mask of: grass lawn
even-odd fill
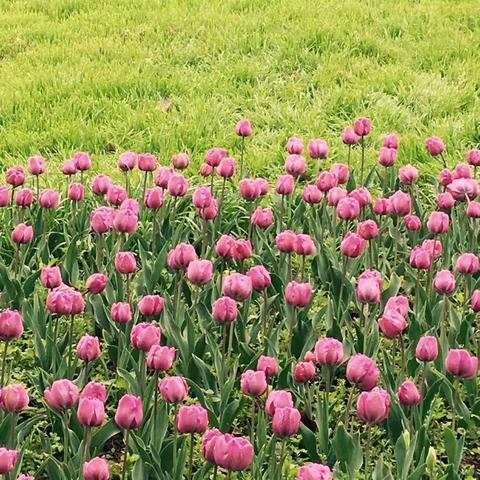
[[[445,138],[450,158],[462,159],[466,147],[480,144],[480,2],[476,0],[386,0],[366,1],[342,0],[213,0],[145,1],[119,0],[0,0],[0,148],[2,161],[6,166],[37,152],[57,161],[82,148],[96,154],[98,170],[114,164],[115,155],[127,149],[157,152],[163,164],[178,150],[188,150],[197,164],[211,145],[235,147],[234,123],[243,115],[252,119],[255,131],[249,159],[259,167],[282,164],[282,149],[288,135],[326,138],[332,146],[332,157],[343,158],[338,136],[342,128],[357,115],[371,115],[375,127],[371,139],[377,149],[380,137],[393,129],[401,135],[400,163],[428,161],[423,146],[425,137],[435,133]],[[376,157],[372,148],[371,161]]]

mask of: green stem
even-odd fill
[[[364,169],[365,151],[365,147],[364,136],[362,136],[360,137],[361,145],[361,177],[360,184],[363,185],[364,175]]]
[[[371,446],[371,442],[372,430],[371,425],[369,422],[367,425],[367,439],[365,449],[365,479],[368,480],[369,466],[370,462]]]
[[[18,413],[16,412],[12,412],[11,422],[10,439],[10,445],[11,449],[15,449],[16,447],[16,430],[18,417]]]
[[[190,442],[189,461],[188,480],[191,480],[192,478],[193,468],[193,464],[194,444],[194,433],[191,433],[190,438]]]
[[[72,364],[72,344],[73,336],[74,320],[75,316],[76,315],[72,314],[70,320],[69,330],[68,337],[68,372],[70,376],[74,372],[71,372]]]
[[[128,428],[125,432],[125,448],[123,460],[122,473],[121,480],[125,480],[126,476],[127,464],[128,457],[129,437],[129,432]]]
[[[6,361],[8,346],[9,342],[7,339],[4,343],[4,347],[2,357],[2,365],[1,376],[0,389],[1,387],[2,389],[5,384]]]
[[[63,461],[65,465],[67,464],[69,449],[69,430],[70,416],[70,412],[69,410],[65,410],[63,416],[64,438],[64,452]]]

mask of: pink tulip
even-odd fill
[[[147,367],[156,371],[161,372],[169,370],[172,366],[175,358],[176,353],[176,349],[168,346],[153,345],[148,352],[147,361]]]
[[[271,278],[269,273],[263,265],[258,265],[249,269],[247,275],[251,280],[252,284],[252,288],[257,291],[262,291],[271,285]]]
[[[64,175],[69,175],[67,176],[73,175],[77,173],[77,168],[76,168],[74,160],[72,158],[64,161],[62,165],[61,170]]]
[[[299,362],[294,366],[293,375],[294,381],[298,383],[306,383],[314,380],[316,375],[316,371],[315,366],[313,362]]]
[[[373,389],[378,383],[380,372],[375,362],[369,357],[363,354],[355,354],[348,361],[346,372],[346,376],[349,382],[355,385],[362,390],[369,391]]]
[[[105,290],[108,280],[105,274],[99,273],[95,273],[87,278],[85,286],[90,294],[97,294],[101,293]]]
[[[40,275],[40,280],[42,284],[45,288],[52,289],[57,287],[62,284],[62,278],[59,266],[54,266],[52,267],[42,267]]]
[[[328,144],[325,140],[321,139],[312,139],[308,141],[307,149],[309,154],[312,159],[316,159],[319,158],[323,159],[327,157],[329,152]]]
[[[125,172],[134,169],[137,163],[137,154],[133,152],[128,151],[121,154],[118,159],[117,165],[119,169]]]
[[[251,123],[249,119],[243,118],[237,122],[235,130],[237,135],[243,137],[248,137],[252,135],[252,128]]]
[[[306,170],[306,161],[304,157],[296,154],[291,155],[287,156],[284,167],[286,172],[295,178],[304,174]],[[279,188],[279,183],[277,183],[277,192],[280,193]],[[279,179],[283,177],[279,177]]]
[[[228,152],[225,148],[217,147],[213,147],[208,150],[205,157],[205,162],[209,165],[213,167],[217,167],[220,163],[222,159],[228,156]]]
[[[445,149],[445,145],[442,140],[442,139],[436,136],[428,137],[425,143],[425,146],[430,155],[435,156],[442,154]]]
[[[5,207],[9,205],[11,193],[9,188],[8,187],[4,185],[0,185],[0,207]]]
[[[19,223],[12,231],[11,238],[14,243],[21,244],[26,244],[31,242],[33,238],[33,228],[23,223]]]
[[[432,257],[431,253],[427,250],[421,247],[415,247],[411,250],[409,259],[410,265],[414,268],[427,270],[431,268],[432,262]]]
[[[259,396],[263,394],[267,389],[267,384],[265,372],[261,371],[247,370],[241,375],[241,380],[240,384],[241,390],[245,395],[254,396]]]
[[[401,295],[396,295],[398,296],[393,296],[388,299],[385,305],[384,311],[386,312],[390,311],[394,311],[406,318],[408,317],[409,307],[409,301],[408,297]]]
[[[251,224],[260,228],[265,229],[272,225],[273,221],[273,213],[271,209],[265,208],[257,208],[253,213],[251,217]]]
[[[480,218],[480,202],[476,201],[470,201],[467,206],[466,213],[470,218]]]
[[[288,407],[293,408],[293,402],[292,395],[290,392],[283,390],[272,390],[269,394],[266,401],[265,406],[265,410],[267,414],[271,417],[273,416],[277,408],[281,408]]]
[[[290,230],[285,230],[277,235],[275,241],[277,249],[281,252],[286,253],[290,253],[294,251],[297,237],[295,233]]]
[[[158,316],[163,309],[164,305],[164,299],[159,295],[146,295],[139,300],[138,306],[139,312],[144,316]]]
[[[328,466],[316,463],[308,463],[299,468],[298,473],[295,480],[333,480],[332,472]]]
[[[286,302],[290,305],[297,307],[305,307],[310,301],[312,297],[312,288],[311,284],[307,282],[303,283],[299,283],[295,281],[292,281],[287,284],[284,294]]]
[[[435,260],[441,257],[443,250],[442,244],[440,240],[432,239],[425,239],[422,243],[421,247],[425,250],[430,253],[431,257]]]
[[[215,457],[214,459],[215,443],[216,439],[223,436],[219,429],[213,428],[212,429],[208,429],[205,433],[202,438],[201,449],[203,457],[209,462],[216,465]]]
[[[127,429],[135,429],[141,426],[143,419],[143,410],[141,398],[130,394],[124,394],[120,400],[115,415],[115,422],[120,428]]]
[[[253,248],[250,240],[240,239],[238,240],[234,240],[231,250],[231,257],[235,260],[243,261],[251,257],[253,252]]]
[[[23,168],[19,166],[15,166],[10,168],[6,171],[5,176],[6,182],[14,187],[17,187],[23,184],[25,180],[25,174]]]
[[[336,176],[337,180],[339,184],[344,184],[348,182],[349,177],[350,173],[349,168],[348,166],[342,163],[335,163],[331,165],[330,169],[330,173],[331,173]]]
[[[32,156],[28,158],[28,170],[32,175],[37,176],[45,172],[46,167],[45,160],[42,156],[36,155],[37,156]]]
[[[380,303],[381,293],[378,283],[375,279],[370,278],[368,279],[364,279],[357,282],[356,290],[355,291],[357,300],[361,303],[376,304]]]
[[[198,210],[199,216],[205,220],[212,220],[216,218],[218,214],[218,204],[216,200],[217,199],[212,199],[212,200],[211,204],[207,207],[203,209]]]
[[[480,165],[480,149],[472,149],[467,152],[467,153],[466,157],[469,164],[476,167]]]
[[[3,387],[0,391],[0,408],[5,411],[11,413],[18,412],[24,409],[28,406],[30,400],[27,391],[23,385],[19,384],[11,384]]]
[[[411,209],[411,199],[410,195],[399,190],[398,189],[389,199],[389,213],[395,214],[400,216],[404,216],[410,213]]]
[[[197,187],[195,191],[193,192],[192,197],[192,203],[196,208],[201,209],[208,207],[211,203],[213,198],[210,188],[204,185],[203,186]]]
[[[373,212],[377,215],[386,215],[390,213],[391,213],[390,202],[390,200],[386,198],[380,198],[376,200],[375,200],[373,204]]]
[[[358,143],[359,138],[358,136],[355,132],[354,128],[349,126],[344,129],[341,136],[343,143],[347,145],[354,145]]]
[[[390,406],[390,396],[387,391],[379,387],[375,387],[370,391],[361,393],[357,401],[357,413],[360,419],[365,422],[371,424],[380,423],[388,417]]]
[[[434,279],[433,284],[435,291],[440,294],[447,295],[451,294],[455,290],[456,284],[455,278],[453,274],[448,270],[442,270],[437,272]]]
[[[357,233],[365,240],[370,240],[377,237],[379,234],[379,228],[377,224],[374,220],[366,220],[357,224]]]
[[[257,371],[263,371],[268,378],[272,377],[278,374],[279,370],[279,367],[277,359],[269,356],[261,355],[258,360],[257,365]]]
[[[54,190],[50,189],[45,189],[40,192],[39,199],[39,203],[40,207],[45,208],[54,208],[58,207],[60,200],[60,194]]]
[[[6,475],[14,469],[17,460],[18,454],[17,450],[9,450],[3,447],[0,447],[0,475]]]
[[[413,166],[409,164],[406,165],[406,166],[399,168],[399,179],[402,184],[406,185],[410,185],[414,183],[418,178],[419,174],[418,170]]]
[[[153,345],[159,344],[161,335],[161,328],[154,325],[146,322],[141,322],[134,325],[131,331],[130,336],[130,340],[133,347],[144,352],[148,352]]]
[[[480,269],[480,265],[478,256],[472,253],[464,253],[457,258],[456,265],[456,272],[463,274],[474,274]]]
[[[480,289],[477,289],[472,292],[471,303],[472,310],[475,312],[479,312],[480,310]]]
[[[309,235],[305,234],[298,234],[295,239],[294,248],[295,253],[305,256],[312,255],[316,253],[316,248],[314,243],[312,239]]]
[[[350,197],[345,197],[347,198],[340,199],[336,207],[336,212],[339,217],[344,220],[351,220],[356,218],[360,213],[360,205],[358,201],[354,198]]]
[[[73,160],[75,164],[76,169],[80,171],[85,171],[89,170],[92,166],[92,161],[91,163],[90,155],[86,152],[76,152],[73,156]]]
[[[188,386],[186,381],[183,377],[177,376],[169,376],[171,377],[166,377],[160,380],[158,385],[160,393],[163,399],[167,402],[176,404],[181,402],[187,397],[188,391]]]
[[[110,474],[109,467],[107,461],[100,457],[96,457],[84,463],[82,468],[83,480],[109,480]]]
[[[197,258],[195,250],[193,246],[186,243],[180,243],[173,249],[169,251],[167,258],[167,263],[169,267],[174,270],[187,270],[188,266],[191,262]]]
[[[290,137],[287,142],[286,149],[290,154],[298,154],[298,155],[302,154],[304,146],[303,143],[302,139],[301,139],[297,137]]]
[[[181,174],[173,173],[169,178],[167,187],[168,191],[172,196],[176,197],[183,196],[187,193],[188,187],[188,182],[186,178]]]
[[[134,254],[131,252],[118,252],[115,257],[115,268],[119,273],[124,274],[130,274],[135,272],[137,266]]]
[[[68,187],[68,198],[73,201],[82,201],[84,198],[84,188],[82,184],[80,183],[70,183]]]
[[[199,170],[199,174],[203,177],[208,177],[212,175],[214,171],[214,168],[206,163],[202,163],[200,166]]]
[[[449,217],[446,213],[442,212],[432,212],[429,217],[427,223],[427,227],[430,233],[436,234],[440,234],[448,232],[449,222]]]
[[[355,258],[362,254],[365,248],[366,244],[365,240],[359,235],[348,231],[346,235],[340,245],[340,250],[342,254],[348,257]]]
[[[103,403],[107,402],[106,401],[107,395],[107,391],[104,385],[98,382],[89,381],[80,394],[80,399],[85,398],[96,399]]]
[[[77,403],[79,396],[79,391],[77,386],[71,381],[66,379],[57,380],[52,383],[51,387],[45,389],[44,396],[47,403],[53,410],[63,410],[71,408]]]
[[[462,178],[467,179],[472,179],[473,177],[471,166],[465,163],[460,163],[455,166],[452,176],[453,180]]]
[[[61,315],[74,315],[82,313],[85,307],[85,303],[81,293],[72,288],[62,284],[58,287],[50,291],[47,296],[46,306],[49,311]]]
[[[280,175],[277,180],[276,187],[276,192],[281,195],[287,195],[291,194],[294,190],[295,185],[294,181],[294,177],[291,175]]]
[[[158,170],[156,175],[155,178],[155,185],[165,190],[167,189],[169,180],[170,178],[175,172],[173,168],[165,166],[161,166]]]
[[[175,169],[182,170],[187,168],[190,164],[190,158],[188,154],[186,153],[176,153],[178,154],[174,154],[171,158],[172,165],[173,165]]]
[[[401,405],[410,406],[419,404],[422,400],[422,395],[413,381],[409,380],[405,380],[400,386],[397,392],[397,396],[399,401]]]
[[[76,349],[77,357],[81,360],[87,362],[96,360],[100,355],[100,343],[98,337],[86,334],[80,338]]]
[[[132,319],[132,313],[131,309],[130,304],[122,302],[118,302],[111,305],[111,317],[113,321],[120,323],[129,323]]]
[[[234,158],[228,157],[224,157],[221,161],[218,167],[217,168],[217,173],[224,179],[233,177],[235,175],[236,169],[236,162]]]
[[[321,192],[327,192],[333,188],[338,186],[338,178],[335,173],[328,171],[323,171],[318,176],[315,184]]]
[[[213,445],[213,455],[215,464],[229,471],[239,471],[247,469],[253,461],[254,451],[252,444],[246,438],[240,437],[236,437],[230,434],[223,435],[219,435],[212,441]]]
[[[415,231],[419,230],[422,226],[420,218],[415,215],[411,214],[408,214],[403,217],[404,222],[405,226],[408,230]]]
[[[356,135],[360,137],[366,136],[370,133],[371,129],[372,128],[370,119],[366,117],[360,117],[355,120],[353,128]]]
[[[323,193],[315,186],[317,185],[306,185],[303,190],[302,196],[303,200],[307,203],[314,204],[320,203],[323,197]]]
[[[340,187],[334,187],[328,191],[327,196],[327,201],[329,206],[332,206],[337,207],[340,201],[341,200],[348,197],[348,193],[344,188]],[[336,214],[338,214],[338,211],[336,211]]]
[[[386,310],[383,314],[378,321],[379,328],[386,337],[392,339],[402,334],[407,326],[407,322],[404,316],[396,311],[392,310]]]
[[[438,194],[436,198],[436,202],[438,207],[444,210],[448,210],[452,208],[455,204],[455,200],[452,195],[448,192],[443,192]]]
[[[399,147],[399,142],[400,144],[399,137],[394,133],[384,136],[382,143],[384,147],[394,149],[398,149]]]
[[[478,358],[472,355],[467,351],[463,349],[450,349],[445,359],[445,369],[451,374],[460,378],[468,379],[473,378],[476,376],[478,368]]]
[[[113,184],[111,178],[105,175],[101,174],[94,177],[91,183],[91,188],[92,192],[98,195],[102,196],[107,194],[109,188]]]
[[[137,163],[139,170],[146,172],[154,171],[157,167],[157,160],[156,156],[150,153],[141,153],[137,155]]]
[[[453,174],[450,170],[445,168],[441,171],[439,175],[438,180],[440,184],[446,187],[447,186],[453,181]]]
[[[159,187],[155,187],[146,190],[144,199],[144,203],[145,207],[152,209],[157,209],[161,208],[164,202],[163,189]]]
[[[134,233],[137,229],[138,217],[136,213],[130,209],[118,209],[113,220],[113,226],[118,232],[125,233]]]
[[[15,199],[15,203],[17,206],[24,207],[29,207],[32,205],[34,198],[33,191],[28,188],[22,188],[16,192]]]
[[[432,336],[424,336],[419,339],[417,344],[415,354],[417,359],[424,362],[433,361],[437,358],[438,354],[438,341],[436,337]]]
[[[17,310],[6,309],[0,312],[0,341],[9,341],[18,338],[22,335],[24,330],[23,325],[22,317]]]
[[[213,274],[213,265],[211,261],[207,260],[203,260],[194,260],[189,263],[187,270],[187,277],[190,282],[196,285],[204,285],[209,282],[212,278]]]
[[[239,191],[241,196],[246,200],[255,200],[261,196],[261,189],[259,184],[253,179],[249,178],[245,178],[239,181]]]
[[[204,433],[208,427],[208,414],[206,409],[199,404],[194,404],[187,406],[182,406],[178,411],[176,417],[176,428],[181,433]]]
[[[113,221],[115,216],[115,212],[112,208],[106,207],[100,207],[92,211],[90,218],[90,226],[92,230],[96,233],[105,233],[110,230],[113,225]]]
[[[327,337],[323,337],[318,340],[315,345],[315,350],[314,354],[316,363],[320,365],[339,365],[342,363],[344,355],[343,344],[335,338]]]
[[[378,163],[384,167],[390,167],[394,165],[396,161],[397,157],[397,149],[394,148],[382,147],[379,152],[378,157]]]
[[[298,431],[300,427],[301,417],[299,410],[295,408],[289,407],[277,407],[273,415],[272,424],[272,429],[273,433],[279,436],[284,437],[295,435]]]
[[[232,298],[224,296],[218,299],[213,303],[212,310],[212,315],[215,320],[219,322],[231,322],[236,320],[238,313],[236,302]]]
[[[252,291],[252,280],[246,275],[239,273],[234,273],[225,277],[222,288],[222,294],[235,300],[240,301],[244,301],[251,295]]]
[[[462,178],[453,180],[447,187],[447,191],[452,195],[454,199],[460,201],[464,201],[468,199],[473,200],[479,193],[479,187],[477,181],[472,179],[464,179]]]

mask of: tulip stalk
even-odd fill
[[[194,444],[195,446],[194,438],[194,434],[193,431],[190,435],[190,442],[189,459],[188,476],[188,480],[192,479],[193,468],[193,464]]]
[[[368,479],[371,450],[372,430],[372,426],[369,422],[367,425],[367,436],[365,448],[365,479]]]
[[[6,359],[9,341],[10,340],[5,340],[4,343],[4,347],[2,355],[1,380],[0,378],[0,388],[3,388],[5,384],[6,362],[7,363]]]
[[[355,387],[353,384],[350,388],[350,393],[347,402],[345,410],[344,419],[345,429],[348,429],[348,427],[350,420],[350,413],[354,398],[355,391]]]
[[[97,270],[100,274],[103,270],[103,258],[104,246],[103,237],[101,233],[97,234],[96,251],[96,260]]]
[[[69,432],[70,414],[69,410],[65,410],[62,417],[63,423],[64,437],[63,454],[63,461],[66,465],[68,459],[69,447]]]
[[[71,372],[72,364],[72,351],[73,345],[72,347],[73,333],[75,315],[71,314],[69,327],[68,336],[68,369],[69,375],[73,374],[73,372]]]
[[[241,138],[241,142],[240,161],[240,179],[243,179],[244,171],[244,162],[245,142],[245,136],[242,136]]]
[[[90,453],[91,431],[91,427],[89,426],[85,426],[84,429],[83,444],[83,448],[81,460],[80,465],[80,474],[79,478],[81,479],[83,476],[82,469],[83,471],[83,465],[87,460],[88,462]]]
[[[364,177],[364,171],[365,151],[365,142],[363,134],[360,138],[361,148],[361,177],[360,184],[363,185]]]
[[[18,416],[18,412],[12,412],[11,418],[10,439],[10,448],[15,449],[16,447],[16,431]]]
[[[125,440],[124,438],[125,444],[125,449],[123,459],[122,471],[121,480],[125,480],[126,476],[127,464],[128,458],[129,438],[129,429],[126,429],[125,432]]]
[[[173,404],[173,420],[174,418],[173,425],[173,467],[176,472],[177,462],[177,452],[178,436],[178,432],[176,424],[177,410],[177,404]]]

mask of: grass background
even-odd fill
[[[256,133],[249,147],[249,161],[260,167],[283,164],[283,147],[289,135],[326,138],[332,146],[332,158],[342,159],[345,153],[338,138],[342,128],[360,114],[373,118],[371,162],[382,135],[394,130],[401,135],[400,163],[429,161],[423,146],[426,135],[437,134],[445,138],[450,158],[462,159],[466,148],[480,143],[480,2],[476,0],[321,0],[153,0],[143,1],[121,0],[0,0],[0,160],[7,166],[37,152],[58,162],[80,148],[94,153],[98,170],[114,164],[115,156],[127,149],[156,152],[164,164],[176,150],[189,150],[195,163],[200,162],[206,149],[215,144],[235,148],[234,124],[242,115],[251,118]]]

